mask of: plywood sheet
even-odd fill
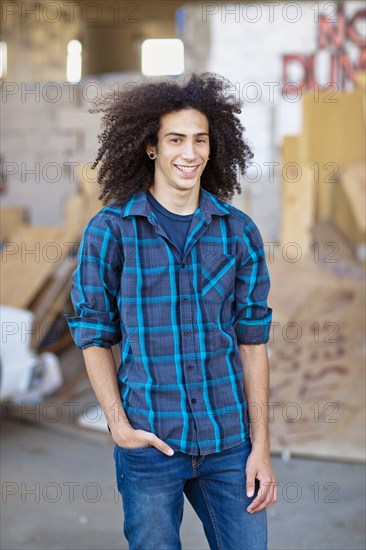
[[[286,172],[288,176],[282,177],[281,194],[281,244],[284,246],[290,243],[295,243],[303,250],[307,250],[311,241],[311,231],[315,216],[315,185],[313,172],[307,165],[297,163],[297,166],[291,166],[294,162],[293,160],[290,164],[283,161],[283,168],[287,166]]]
[[[22,225],[16,231],[12,233],[2,250],[2,267],[0,277],[0,300],[2,304],[27,309],[47,280],[58,268],[64,259],[77,244],[73,228],[62,227],[30,226]]]
[[[84,194],[77,194],[67,197],[65,205],[65,225],[74,230],[76,235],[80,238],[87,223],[93,216],[103,208],[102,201],[99,201],[97,197],[91,196]]]
[[[317,288],[312,290],[303,303],[288,320],[288,324],[280,326],[270,343],[271,385],[270,401],[272,413],[270,426],[272,450],[306,456],[359,460],[365,460],[365,420],[364,409],[365,365],[365,325],[364,306],[365,296],[363,283],[348,283],[342,280],[336,288]]]
[[[15,229],[19,225],[25,224],[26,220],[27,210],[25,207],[18,207],[16,206],[12,207],[2,207],[0,210],[0,240],[3,241],[7,239]]]
[[[339,166],[365,162],[365,154],[366,148],[365,133],[364,92],[361,88],[351,91],[339,91],[331,95],[330,90],[320,92],[318,100],[314,100],[314,91],[305,92],[302,99],[303,130],[301,144],[303,161],[311,163],[318,162],[322,165],[328,162],[335,163]]]
[[[348,200],[353,216],[356,225],[359,231],[363,233],[366,231],[366,164],[360,164],[348,166],[342,171],[341,178],[341,185]]]
[[[315,221],[316,197],[316,192],[314,174],[314,170],[301,159],[302,150],[301,145],[302,136],[285,136],[281,152],[281,224],[280,235],[282,247],[287,243],[294,242],[304,249],[308,248],[311,237],[311,229]]]
[[[314,98],[314,93],[310,91],[304,94],[302,100],[302,107],[303,129],[300,142],[301,157],[305,163],[313,164],[317,180],[317,219],[329,219],[331,212],[331,201],[333,189],[333,182],[337,177],[337,172],[348,164],[365,163],[366,144],[365,139],[365,105],[364,92],[361,88],[348,92],[337,92],[332,94],[330,90],[319,93],[319,97]]]
[[[318,264],[317,268],[314,264],[314,257],[309,253],[301,258],[297,263],[286,261],[282,256],[281,250],[277,250],[276,260],[272,263],[267,255],[267,261],[271,282],[271,288],[268,300],[270,306],[273,309],[275,321],[282,327],[287,323],[294,319],[297,310],[306,302],[313,291],[317,289],[338,288],[340,283],[340,278]]]

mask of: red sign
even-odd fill
[[[316,64],[316,53],[324,49],[330,50],[329,71],[329,77],[326,86],[332,84],[339,89],[345,89],[347,82],[352,82],[353,86],[356,84],[355,75],[356,71],[366,70],[366,39],[357,32],[357,22],[366,18],[366,10],[361,10],[355,13],[351,19],[347,20],[344,13],[343,7],[339,7],[337,13],[337,19],[335,23],[329,20],[327,16],[323,14],[319,17],[318,40],[318,51],[310,55],[292,54],[285,54],[283,57],[283,77],[284,87],[294,83],[288,79],[289,65],[296,63],[301,66],[303,73],[302,80],[295,84],[302,89],[313,89],[316,84],[315,74]],[[353,64],[347,51],[347,46],[350,42],[356,45],[359,50],[359,56],[357,62]]]

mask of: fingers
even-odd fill
[[[254,494],[255,490],[255,479],[256,473],[253,469],[248,469],[246,473],[246,488],[247,496],[251,498]]]
[[[136,429],[131,428],[128,432],[124,432],[124,435],[122,439],[118,438],[114,439],[116,444],[126,448],[131,447],[143,446],[147,444],[151,445],[155,447],[160,451],[168,456],[172,456],[174,453],[173,449],[162,440],[152,433],[144,430]]]
[[[260,484],[256,498],[255,498],[247,508],[248,513],[253,513],[258,512],[264,509],[268,508],[277,501],[278,496],[277,489],[278,484],[274,481],[270,480],[271,481],[260,481]]]
[[[154,434],[147,432],[147,437],[148,443],[154,446],[160,451],[165,454],[169,456],[171,456],[174,454],[174,450],[162,440],[159,438]]]

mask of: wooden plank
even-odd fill
[[[0,291],[0,303],[7,305],[27,309],[47,280],[56,270],[65,257],[70,254],[70,249],[73,245],[75,233],[73,229],[65,227],[31,226],[22,225],[12,233],[2,250],[2,267],[0,277],[1,286]]]
[[[352,212],[355,225],[360,232],[364,234],[366,230],[366,164],[360,164],[356,165],[352,165],[345,167],[341,173],[340,179],[341,185],[348,200],[350,208]]]
[[[332,210],[332,220],[335,226],[342,234],[348,242],[348,244],[352,247],[354,255],[357,252],[357,247],[361,245],[365,242],[365,236],[364,231],[362,231],[357,227],[351,207],[342,185],[339,183],[334,186]]]
[[[65,225],[74,229],[76,234],[81,235],[84,225],[84,220],[86,201],[84,197],[80,194],[75,194],[66,198],[64,210],[64,215]]]
[[[17,226],[23,225],[26,223],[27,213],[27,209],[24,207],[11,206],[7,207],[2,207],[0,210],[0,240],[4,241],[8,239]]]
[[[340,181],[334,185],[333,189],[332,204],[332,221],[337,228],[347,240],[352,249],[353,254],[358,261],[362,262],[366,261],[365,253],[366,249],[366,199],[365,192],[366,166],[362,165],[348,166],[341,172]]]
[[[81,236],[86,225],[93,216],[103,208],[102,202],[97,199],[97,197],[90,196],[83,194],[75,194],[66,199],[64,212],[65,224],[68,227],[74,230],[76,236],[81,237]]]
[[[40,345],[40,344],[52,327],[60,313],[63,313],[70,295],[71,287],[71,283],[70,279],[67,279],[63,287],[59,292],[57,298],[51,305],[46,312],[43,317],[36,316],[35,321],[35,329],[33,342],[36,347]],[[57,334],[53,336],[55,342],[63,335],[61,334]]]
[[[54,307],[55,302],[65,285],[71,283],[71,275],[76,266],[76,262],[70,258],[65,257],[56,271],[52,275],[47,285],[42,288],[42,290],[30,306],[30,308],[37,318],[43,318],[50,308]]]
[[[315,187],[314,174],[309,165],[304,164],[300,160],[299,154],[300,138],[296,136],[285,136],[283,145],[281,159],[282,170],[281,191],[281,226],[280,237],[282,246],[293,242],[300,246],[302,250],[308,249],[311,241],[311,229],[315,220]]]
[[[331,215],[331,208],[333,189],[332,181],[336,176],[338,170],[349,164],[365,163],[366,140],[365,123],[365,105],[364,92],[361,88],[348,92],[338,92],[332,97],[329,91],[319,92],[319,99],[314,102],[314,93],[310,91],[303,94],[302,101],[302,109],[303,129],[301,137],[301,158],[306,163],[317,165],[313,168],[319,170],[319,176],[317,186],[318,219],[329,219]]]

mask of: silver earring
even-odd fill
[[[154,152],[150,152],[148,155],[151,160],[154,160],[156,158],[156,154]]]

